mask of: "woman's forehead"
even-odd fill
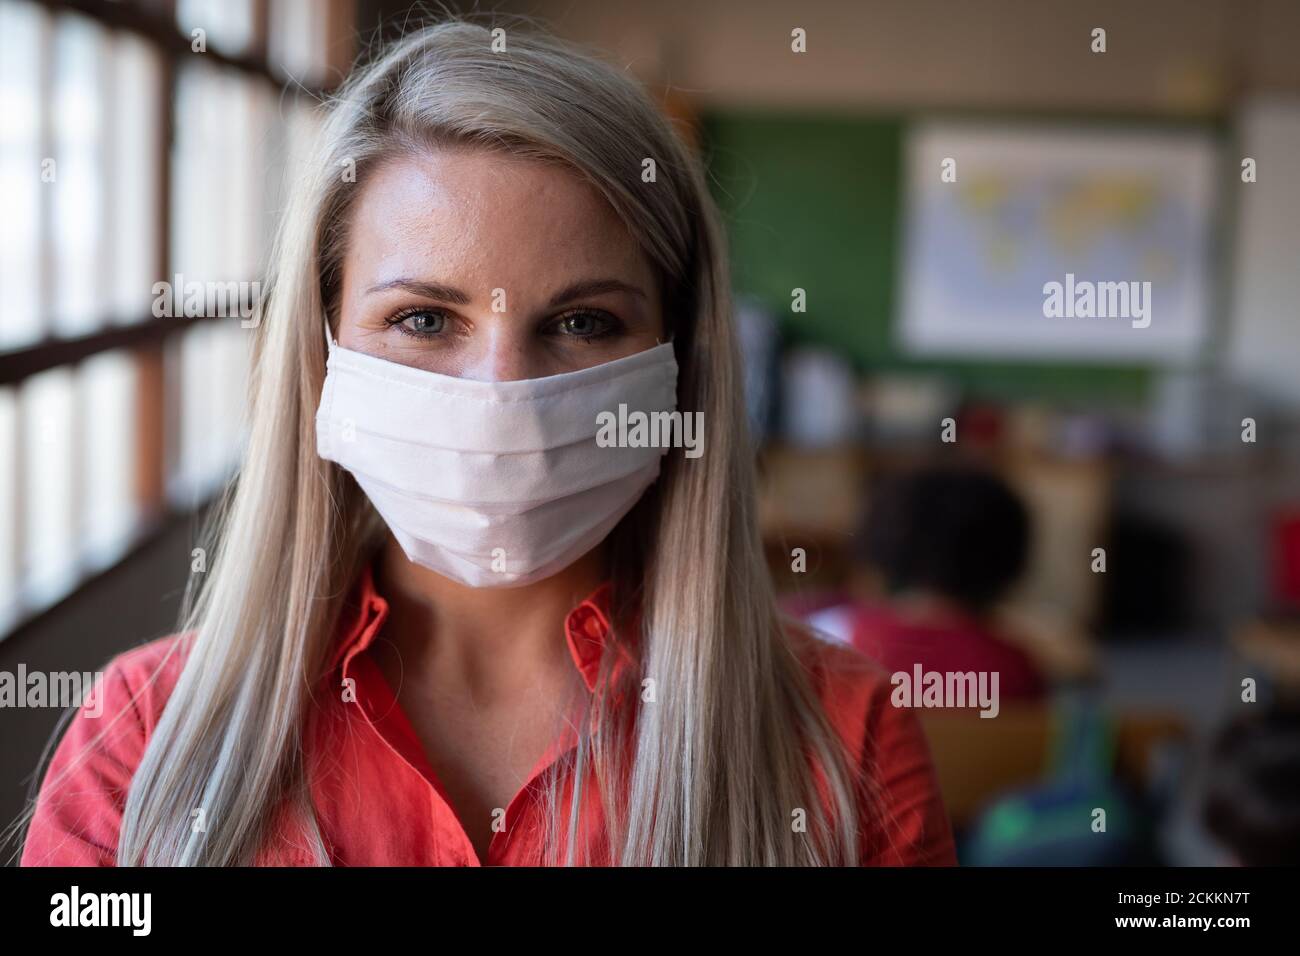
[[[548,281],[562,287],[575,276],[600,274],[646,283],[653,274],[633,236],[598,191],[574,172],[556,165],[487,150],[434,149],[398,157],[384,163],[366,178],[352,212],[344,277],[366,286],[411,276],[477,287],[531,289],[545,295]]]

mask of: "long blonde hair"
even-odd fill
[[[631,699],[639,700],[642,679],[654,678],[658,697],[630,722],[619,718],[601,687],[590,699],[596,733],[585,720],[574,766],[593,770],[606,816],[609,863],[629,865],[762,864],[854,864],[859,854],[861,775],[826,715],[777,611],[757,532],[752,448],[745,433],[739,357],[732,325],[723,239],[701,169],[642,90],[620,72],[551,38],[510,31],[507,52],[493,52],[488,28],[454,20],[411,32],[352,77],[333,102],[308,171],[297,184],[281,227],[255,339],[249,444],[237,483],[224,503],[208,578],[186,612],[189,656],[132,781],[120,833],[119,864],[225,865],[250,863],[286,804],[306,817],[320,863],[330,862],[312,813],[302,741],[344,596],[371,552],[377,516],[348,474],[316,456],[313,425],[326,367],[322,323],[334,310],[349,204],[370,169],[399,153],[449,143],[504,151],[567,167],[596,185],[663,276],[680,369],[678,406],[712,423],[706,454],[692,461],[670,453],[657,483],[611,540],[616,590],[640,609]],[[583,863],[570,826],[568,846],[551,850],[555,862]],[[645,158],[656,160],[656,182],[641,181]],[[191,826],[194,807],[204,807],[207,829]],[[582,804],[580,772],[567,814]],[[351,160],[358,183],[339,174]],[[803,811],[807,831],[791,824]]]

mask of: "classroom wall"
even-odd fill
[[[799,4],[778,0],[658,0],[654,3],[609,3],[605,0],[507,0],[492,9],[537,15],[562,35],[601,49],[648,81],[674,83],[707,107],[872,109],[959,108],[1202,114],[1221,112],[1244,91],[1300,89],[1300,58],[1295,55],[1295,37],[1300,34],[1300,5],[1289,0],[1059,0],[805,0]],[[1098,25],[1108,30],[1108,53],[1095,57],[1088,48],[1090,30]],[[790,30],[797,25],[808,32],[807,56],[788,54]],[[407,8],[405,0],[389,0],[378,5]]]
[[[897,342],[895,308],[904,202],[901,156],[908,121],[895,117],[829,113],[719,110],[705,116],[705,146],[714,193],[726,219],[736,291],[762,301],[780,321],[789,341],[828,347],[864,371],[941,372],[947,380],[977,395],[1001,398],[1087,399],[1125,404],[1141,400],[1151,379],[1148,368],[1064,362],[922,361],[908,357]],[[806,313],[791,312],[792,289],[806,290]]]
[[[1259,164],[1258,181],[1239,190],[1240,197],[1234,241],[1235,264],[1227,367],[1236,377],[1294,402],[1300,402],[1300,376],[1296,375],[1295,358],[1300,329],[1300,273],[1295,238],[1296,223],[1300,222],[1300,182],[1296,159],[1300,154],[1300,96],[1258,98],[1244,105],[1237,121],[1238,154],[1255,158]]]

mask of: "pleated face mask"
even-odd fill
[[[472,587],[523,586],[559,572],[603,540],[657,477],[666,446],[598,443],[603,413],[620,416],[639,411],[649,416],[676,411],[677,366],[671,342],[581,371],[528,380],[489,382],[455,378],[395,363],[338,346],[330,333],[326,376],[316,420],[318,454],[351,472],[411,561]]]

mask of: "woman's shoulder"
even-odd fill
[[[130,782],[182,670],[189,648],[188,635],[179,634],[157,639],[114,656],[95,677],[91,691],[70,719],[46,770],[24,843],[21,865],[114,865],[121,818]]]
[[[117,654],[108,661],[95,682],[103,699],[97,703],[93,698],[89,703],[101,712],[101,717],[129,717],[148,737],[158,722],[180,676],[192,642],[192,634],[180,633],[156,639]]]
[[[817,693],[833,722],[846,723],[845,732],[855,732],[860,738],[865,730],[862,721],[883,703],[888,704],[890,685],[889,675],[879,663],[850,645],[827,638],[811,628],[795,622],[787,622],[787,631],[798,659],[808,674]]]
[[[793,647],[809,675],[828,718],[870,782],[876,798],[867,811],[878,824],[868,828],[863,843],[864,861],[874,864],[907,865],[950,865],[956,862],[951,826],[942,800],[928,744],[921,724],[912,708],[894,705],[890,675],[883,667],[853,647],[820,638],[808,628],[793,625],[789,629]]]

